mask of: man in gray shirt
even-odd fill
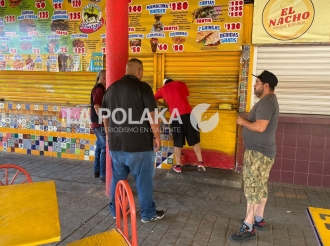
[[[237,124],[243,126],[243,136],[244,144],[246,149],[244,154],[243,167],[243,175],[244,191],[247,201],[247,212],[241,228],[238,232],[230,236],[230,239],[234,241],[243,241],[251,237],[255,236],[255,229],[264,230],[266,222],[263,218],[264,211],[268,196],[267,184],[270,171],[276,155],[276,144],[275,135],[278,123],[279,111],[279,107],[274,90],[278,83],[277,77],[272,73],[265,70],[258,76],[256,82],[254,86],[254,93],[260,100],[254,106],[246,120],[238,115]]]

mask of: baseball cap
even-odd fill
[[[278,83],[278,79],[277,78],[274,74],[266,70],[264,70],[261,74],[257,76],[253,74],[252,75],[258,78],[264,83],[268,83],[271,87],[275,88],[276,87]]]
[[[164,85],[169,82],[170,82],[174,81],[170,78],[164,78],[163,82],[163,86]]]

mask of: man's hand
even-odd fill
[[[165,103],[159,102],[161,101],[156,101],[157,106],[160,107],[167,107],[167,104]]]
[[[161,142],[160,138],[156,138],[153,140],[154,152],[158,152],[160,148],[160,144]]]
[[[239,116],[237,116],[237,124],[243,126],[246,121],[245,119]]]

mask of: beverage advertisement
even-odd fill
[[[260,0],[255,1],[252,42],[255,44],[290,43],[305,43],[326,42],[330,42],[330,18],[328,17],[330,9],[330,1],[318,0]]]
[[[43,69],[43,71],[54,71],[54,57],[58,58],[57,70],[62,71],[75,71],[88,70],[92,52],[105,52],[105,0],[90,0],[90,1],[78,0],[0,0],[0,63],[0,69],[13,70],[28,70]],[[18,61],[14,63],[6,61]],[[17,62],[21,60],[24,63]],[[42,67],[39,63],[43,63]]]
[[[173,2],[169,1],[129,0],[129,49],[130,53],[141,53],[194,52],[221,51],[234,51],[241,50],[242,40],[243,8],[244,0],[223,0],[201,1],[194,0]]]

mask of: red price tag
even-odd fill
[[[69,19],[72,20],[80,20],[81,18],[81,12],[70,12],[69,15]]]
[[[30,66],[26,69],[29,71],[33,71],[34,69],[34,67]]]
[[[141,47],[139,46],[132,46],[131,49],[132,53],[140,53],[141,51]]]
[[[69,20],[80,20],[81,18],[81,13],[79,12],[70,12],[69,15]]]
[[[47,11],[39,11],[38,14],[39,19],[48,19],[49,17],[49,12]]]
[[[12,15],[6,15],[5,18],[5,22],[10,23],[15,23],[16,21],[16,16]]]
[[[46,5],[45,1],[41,1],[43,2],[35,2],[35,7],[38,9],[43,9],[47,6]]]
[[[158,44],[158,50],[163,51],[167,51],[168,50],[168,46],[165,42],[165,44]]]
[[[183,44],[174,44],[172,47],[173,51],[177,52],[181,52],[185,49],[184,48]]]
[[[77,8],[81,7],[82,3],[82,1],[80,0],[72,0],[71,3],[71,4],[73,8]]]
[[[0,0],[0,7],[5,7],[5,0]]]
[[[231,6],[241,6],[245,3],[244,2],[243,0],[238,0],[234,1],[230,1],[229,4]]]
[[[81,54],[85,54],[85,47],[75,47],[74,49],[74,53]]]
[[[189,6],[189,3],[186,1],[182,2],[172,2],[169,4],[169,8],[173,10],[171,11],[183,11],[188,10]]]
[[[239,11],[237,12],[228,12],[228,15],[231,17],[242,17],[243,15],[243,11]]]
[[[40,54],[40,49],[38,48],[33,48],[33,54]]]
[[[66,46],[61,46],[60,49],[61,53],[67,53],[68,51],[68,47]]]
[[[57,10],[60,9],[62,9],[62,3],[53,3],[53,8]]]
[[[17,49],[15,48],[10,48],[9,52],[11,53],[9,54],[17,54]]]
[[[240,30],[241,28],[241,23],[225,23],[224,27],[229,31],[230,30]]]
[[[142,6],[140,5],[132,5],[134,6],[129,6],[128,8],[128,12],[131,13],[141,13],[142,11]]]

